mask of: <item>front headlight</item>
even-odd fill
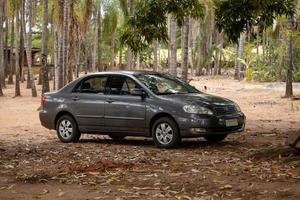
[[[210,109],[203,107],[195,105],[187,105],[183,107],[183,110],[188,113],[193,114],[203,114],[212,115],[213,113]]]
[[[236,103],[234,103],[235,109],[236,107],[237,112],[241,112],[241,110],[240,106]]]

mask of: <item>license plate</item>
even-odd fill
[[[226,120],[226,127],[231,127],[238,126],[238,120],[236,119],[229,119],[231,120]]]

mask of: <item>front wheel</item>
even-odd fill
[[[176,124],[172,119],[165,117],[158,119],[154,124],[152,128],[152,133],[153,139],[157,147],[158,146],[160,148],[172,148],[177,146],[181,141],[181,140],[178,128]]]
[[[203,137],[209,142],[214,143],[220,142],[226,139],[227,135],[228,134],[225,134],[221,135],[211,135]]]
[[[69,115],[62,115],[57,122],[56,127],[56,129],[59,140],[65,143],[75,143],[79,141],[81,134],[78,129],[76,121]]]

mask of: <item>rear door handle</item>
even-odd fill
[[[72,98],[73,101],[77,101],[81,100],[77,97]]]
[[[114,101],[115,100],[109,99],[105,101],[108,103],[113,103]]]

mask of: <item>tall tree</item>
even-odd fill
[[[43,0],[43,25],[42,30],[43,28],[42,35],[42,50],[41,54],[42,68],[43,73],[42,84],[42,94],[43,94],[50,91],[49,81],[48,72],[47,58],[48,52],[48,26],[48,0]]]
[[[26,36],[23,37],[26,38],[26,43],[25,41],[26,46],[26,48],[25,46],[26,51],[28,66],[29,76],[32,93],[32,97],[37,97],[37,92],[34,79],[32,68],[32,30],[33,14],[33,10],[32,1],[30,0],[26,0],[25,5],[26,3],[26,13],[28,25],[28,32],[27,34],[25,30],[23,31]],[[25,26],[22,28],[25,29]]]
[[[3,53],[4,55],[3,40],[3,19],[4,15],[3,17],[4,4],[4,0],[0,0],[0,96],[3,96],[2,85],[2,81],[4,78],[4,57]]]
[[[10,18],[11,31],[10,40],[10,51],[9,60],[8,71],[9,73],[8,84],[13,84],[13,77],[15,65],[13,58],[13,51],[15,31],[14,32],[15,24],[15,11],[14,13],[15,7],[15,1],[11,1],[9,2],[10,4]],[[7,21],[8,23],[8,20]],[[7,25],[8,27],[8,24]]]
[[[188,77],[188,67],[189,49],[189,36],[190,20],[189,16],[186,16],[184,19],[183,29],[182,34],[182,41],[183,39],[182,46],[183,44],[182,51],[183,49],[182,56],[183,54],[182,61],[182,79],[185,81],[187,81]]]
[[[241,80],[241,72],[242,64],[241,59],[243,58],[243,54],[245,38],[245,34],[243,32],[240,37],[238,46],[237,51],[237,55],[236,53],[237,59],[236,59],[237,61],[235,70],[235,74],[234,76],[236,80]]]
[[[158,47],[159,45],[158,40],[155,40],[153,43],[153,71],[156,72],[158,71]]]
[[[20,83],[20,69],[21,65],[20,61],[20,57],[22,57],[23,55],[20,56],[20,50],[21,46],[20,39],[20,24],[19,9],[19,5],[20,7],[19,3],[18,6],[15,10],[16,21],[15,36],[15,60],[16,72],[15,77],[16,75],[15,86],[15,97],[20,96],[21,96]]]
[[[172,47],[170,50],[169,63],[170,73],[176,76],[177,74],[176,65],[177,67],[176,56],[176,34],[177,24],[182,25],[185,16],[191,16],[191,18],[199,18],[203,16],[204,6],[200,1],[190,0],[174,1],[176,0],[146,0],[144,1],[139,1],[137,5],[133,16],[128,20],[126,28],[120,40],[125,44],[129,46],[132,51],[136,54],[147,46],[152,45],[153,41],[156,40],[166,43],[169,41]],[[167,17],[170,13],[172,15],[171,20],[171,26],[170,30],[171,32],[169,39],[167,28]]]
[[[102,7],[102,3],[101,0],[98,4],[97,9],[97,37],[98,39],[97,43],[98,47],[97,51],[98,57],[97,55],[98,59],[98,71],[102,71],[103,70],[102,61],[102,13],[101,11]]]
[[[265,27],[273,25],[274,20],[276,16],[280,15],[284,15],[289,16],[289,24],[291,24],[292,18],[295,12],[295,5],[293,0],[269,0],[265,1],[257,0],[247,0],[243,1],[237,0],[225,0],[221,1],[215,1],[216,5],[216,15],[217,25],[219,29],[224,31],[230,41],[237,42],[239,37],[241,33],[245,32],[246,29],[250,29],[253,25],[258,25],[262,31]],[[292,55],[292,42],[289,38],[288,42],[289,66],[289,70],[287,70],[287,80],[286,95],[287,97],[292,96]]]
[[[169,67],[169,73],[174,76],[177,76],[177,20],[175,15],[173,14],[171,14],[170,21],[170,41],[169,46],[170,44],[170,50]]]
[[[293,18],[290,14],[288,17],[287,27],[288,31],[287,48],[287,69],[286,85],[286,89],[285,96],[286,97],[288,98],[293,96],[293,47],[292,36],[293,22]]]
[[[68,46],[69,42],[68,38],[69,18],[70,4],[70,0],[64,0],[63,20],[63,28],[62,32],[63,40],[63,48],[62,46],[63,52],[63,72],[63,80],[64,86],[67,82],[67,77],[68,61],[68,57],[69,51]]]

